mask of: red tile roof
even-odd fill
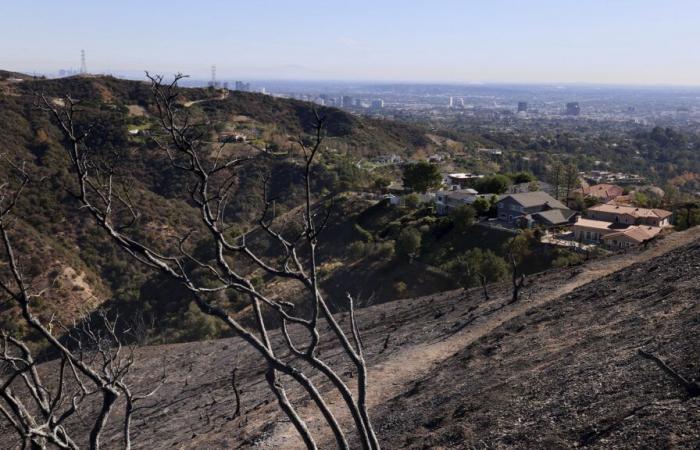
[[[631,216],[635,218],[658,218],[665,219],[673,214],[669,211],[658,209],[653,209],[641,208],[630,206],[625,206],[610,204],[603,204],[591,207],[588,211],[600,212]]]
[[[604,199],[611,199],[620,196],[624,194],[624,189],[619,186],[611,184],[599,184],[580,188],[578,191],[584,195]]]

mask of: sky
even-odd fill
[[[297,0],[188,0],[112,0],[0,0],[0,69],[42,73],[80,67],[80,51],[84,48],[90,73],[140,74],[145,70],[167,74],[178,72],[209,79],[211,65],[216,65],[218,79],[293,79],[473,83],[590,83],[644,85],[700,85],[700,0]]]

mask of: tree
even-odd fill
[[[318,410],[331,431],[339,448],[349,449],[346,434],[309,374],[316,373],[338,393],[351,417],[362,448],[378,449],[379,445],[367,408],[367,370],[362,343],[354,314],[354,299],[348,295],[346,303],[349,314],[349,332],[345,332],[332,313],[328,302],[319,289],[316,248],[331,215],[327,202],[317,201],[312,192],[312,174],[325,137],[326,119],[316,114],[312,136],[301,136],[297,142],[302,154],[304,204],[301,209],[302,231],[297,237],[286,237],[272,225],[270,210],[273,201],[268,194],[269,177],[265,177],[262,188],[264,203],[257,226],[282,252],[273,258],[263,256],[248,245],[246,234],[230,236],[226,208],[235,192],[236,179],[249,163],[270,157],[263,148],[252,156],[224,158],[223,148],[227,143],[212,145],[204,137],[211,132],[207,124],[195,123],[188,109],[179,107],[178,74],[171,83],[164,84],[162,77],[148,75],[155,101],[155,109],[162,131],[154,136],[155,141],[174,169],[184,173],[190,181],[186,197],[197,209],[201,223],[201,230],[179,230],[179,239],[146,241],[139,232],[139,207],[128,194],[128,176],[121,173],[118,165],[95,160],[86,140],[89,133],[76,126],[76,118],[80,111],[78,103],[68,96],[61,107],[42,96],[41,104],[63,131],[67,144],[66,150],[77,186],[76,200],[117,245],[139,263],[179,283],[188,290],[200,311],[219,320],[251,346],[266,363],[265,379],[278,404],[309,448],[317,448],[316,440],[287,395],[287,389],[281,375],[285,375],[302,389]],[[307,295],[299,296],[306,303],[299,308],[288,300],[267,296],[250,273],[251,265],[273,278],[291,280],[303,288]],[[355,392],[319,354],[320,329],[327,326],[353,370]],[[236,293],[247,300],[255,319],[252,325],[243,323],[213,301],[220,292]],[[285,349],[274,348],[263,313],[272,314],[281,323]],[[194,241],[204,239],[212,243],[212,250],[207,257],[197,256],[192,251]],[[292,328],[305,330],[306,341],[295,340],[290,333]]]
[[[568,199],[570,195],[572,190],[576,188],[580,185],[578,171],[577,166],[570,164],[565,167],[564,171],[565,199]]]
[[[476,210],[469,205],[462,205],[450,211],[450,215],[457,230],[461,232],[465,231],[474,224],[476,216]]]
[[[374,186],[376,190],[382,191],[386,188],[391,184],[391,180],[389,178],[382,176],[378,176],[374,181]]]
[[[532,249],[535,239],[533,230],[522,230],[515,235],[511,240],[504,244],[503,249],[504,253],[514,256],[517,264],[522,264],[527,257],[532,254]]]
[[[675,211],[675,221],[676,229],[682,230],[700,225],[700,202],[696,201],[687,201],[676,206]]]
[[[477,197],[472,205],[475,210],[479,216],[483,216],[488,215],[491,208],[491,204],[489,200],[485,197]]]
[[[512,180],[514,184],[528,183],[536,181],[535,180],[535,178],[533,174],[529,172],[519,172],[509,175]]]
[[[396,241],[396,255],[401,258],[411,261],[416,257],[417,257],[420,251],[422,239],[420,232],[414,228],[406,228],[401,231]]]
[[[511,181],[507,176],[498,174],[496,175],[489,176],[481,179],[476,182],[476,189],[479,193],[486,194],[502,194],[508,191]]]
[[[408,194],[403,197],[403,201],[406,208],[413,210],[417,209],[420,205],[421,201],[419,196],[415,193],[410,193],[412,194]]]
[[[77,449],[79,441],[87,441],[90,449],[100,449],[101,436],[120,399],[124,398],[124,413],[121,417],[123,434],[123,448],[131,448],[130,429],[137,402],[154,394],[165,380],[165,375],[150,392],[137,394],[129,384],[128,376],[134,361],[134,347],[124,349],[117,332],[117,320],[108,318],[105,312],[98,311],[95,322],[86,316],[74,322],[70,327],[54,320],[44,321],[34,312],[33,307],[45,294],[46,289],[37,289],[35,281],[23,271],[24,262],[22,256],[18,254],[13,241],[14,208],[30,178],[22,169],[10,162],[18,177],[18,186],[13,191],[10,180],[0,185],[0,268],[0,291],[21,311],[21,319],[32,334],[40,339],[45,349],[57,355],[57,370],[48,373],[38,370],[38,360],[22,336],[0,327],[0,416],[16,433],[24,448],[43,449],[49,446],[61,449]],[[75,416],[90,429],[89,436],[77,436],[69,423]],[[53,329],[61,332],[63,336],[54,335]],[[92,404],[92,398],[97,398],[97,405]]]
[[[434,189],[440,187],[442,183],[442,178],[438,166],[424,161],[405,165],[403,176],[403,183],[406,188],[417,192],[424,193],[431,189]]]
[[[580,192],[576,192],[568,197],[567,206],[572,209],[578,211],[583,211],[587,208],[584,196]]]
[[[505,260],[490,250],[483,250],[479,248],[473,248],[450,263],[446,269],[458,280],[460,285],[465,289],[480,285],[485,289],[486,284],[502,280],[508,274],[508,268]],[[485,297],[489,296],[485,291]]]
[[[555,162],[551,167],[549,171],[548,178],[549,183],[552,184],[554,196],[556,199],[560,199],[561,195],[561,188],[564,182],[564,166],[559,162]]]
[[[508,245],[507,250],[508,258],[511,264],[512,297],[510,303],[514,303],[518,301],[520,291],[525,283],[525,276],[522,272],[518,278],[518,264],[521,264],[524,258],[529,252],[528,238],[522,232],[512,238]]]

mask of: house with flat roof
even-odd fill
[[[479,179],[484,177],[484,175],[480,175],[469,173],[448,173],[443,176],[443,183],[448,186],[448,188],[455,190],[461,190],[466,188],[475,181]]]

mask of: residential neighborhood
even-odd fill
[[[663,229],[671,227],[672,212],[657,208],[645,208],[634,205],[634,192],[615,184],[607,183],[588,185],[582,173],[577,183],[580,187],[571,190],[567,199],[565,195],[555,195],[562,190],[549,183],[538,180],[511,184],[503,194],[480,192],[477,188],[485,175],[464,172],[443,174],[440,187],[430,192],[414,193],[414,200],[424,204],[433,203],[436,216],[446,216],[461,207],[468,206],[474,207],[479,200],[481,208],[477,208],[478,224],[509,230],[536,228],[542,230],[548,238],[548,242],[557,245],[589,247],[594,246],[611,249],[627,248],[644,244],[659,235]],[[405,206],[406,191],[402,194],[389,194],[385,196],[393,206]],[[576,207],[574,200],[577,196],[584,199],[586,207]],[[487,211],[483,210],[485,204]]]

